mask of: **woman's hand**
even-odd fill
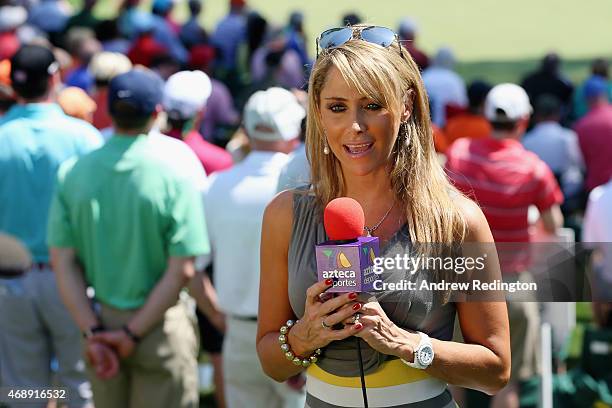
[[[335,325],[342,322],[360,310],[361,304],[356,302],[357,294],[353,293],[343,294],[325,301],[321,301],[321,296],[333,283],[332,278],[317,283],[308,288],[303,318],[293,326],[288,335],[288,341],[294,354],[303,357],[311,355],[317,349],[323,347],[335,340],[341,340],[355,334],[361,328],[360,324],[351,325],[337,330],[331,329]]]
[[[394,355],[409,361],[413,361],[413,352],[420,340],[418,333],[405,330],[398,327],[390,320],[378,302],[374,301],[363,304],[359,312],[359,319],[355,322],[354,318],[350,318],[342,322],[348,327],[362,325],[361,329],[355,329],[353,334],[367,342],[372,348],[386,355]]]

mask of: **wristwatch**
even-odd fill
[[[411,367],[419,369],[425,369],[431,365],[435,356],[431,341],[428,335],[422,332],[418,332],[420,339],[419,343],[414,351],[414,362],[409,362],[403,359],[401,361]]]

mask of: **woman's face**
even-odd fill
[[[320,105],[322,124],[327,136],[327,141],[331,151],[341,163],[344,173],[362,176],[385,168],[391,155],[391,151],[396,139],[399,126],[399,119],[394,119],[393,114],[373,100],[358,93],[357,89],[348,85],[337,68],[332,66],[328,72],[320,94]]]

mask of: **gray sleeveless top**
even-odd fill
[[[298,318],[303,317],[307,288],[317,282],[317,272],[315,252],[315,245],[328,239],[325,232],[321,212],[315,205],[315,196],[303,190],[298,190],[294,193],[293,206],[293,227],[288,256],[288,291],[291,307]],[[389,318],[397,325],[402,328],[422,331],[431,337],[443,340],[452,340],[456,310],[454,303],[444,303],[440,296],[424,291],[380,291],[373,294]],[[331,342],[324,350],[318,364],[324,370],[337,376],[359,376],[359,369],[355,338]],[[412,247],[406,223],[381,249],[380,257],[394,257],[398,254],[412,253]],[[377,352],[360,339],[365,372],[370,373],[375,371],[385,360],[395,358]],[[403,279],[419,282],[425,277],[421,271],[412,275],[406,270],[388,270],[381,275],[381,279],[386,282],[398,282]]]

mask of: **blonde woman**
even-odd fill
[[[332,199],[342,196],[354,197],[364,209],[367,231],[381,239],[381,256],[392,257],[406,253],[417,242],[431,243],[492,242],[490,230],[479,207],[458,193],[448,182],[437,160],[433,145],[427,98],[417,66],[391,30],[382,27],[359,25],[329,30],[320,35],[317,42],[321,50],[312,71],[309,84],[309,108],[306,143],[312,170],[311,189],[282,192],[269,204],[264,216],[262,233],[260,302],[257,348],[263,370],[275,380],[284,381],[307,367],[307,408],[363,406],[354,335],[360,339],[370,407],[456,407],[446,385],[453,384],[494,394],[507,384],[510,372],[509,334],[506,307],[504,302],[454,303],[432,293],[420,292],[382,292],[372,301],[365,301],[353,292],[325,300],[320,296],[332,285],[331,281],[317,282],[314,245],[326,239],[322,221],[322,209]],[[452,342],[454,319],[457,313],[465,343]]]

